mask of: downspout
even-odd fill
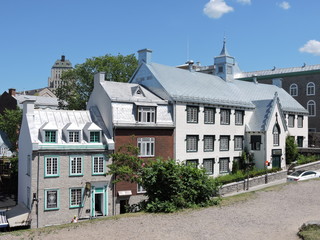
[[[38,200],[36,204],[36,208],[37,224],[37,228],[39,228],[39,213],[38,215],[39,206],[38,208],[39,202],[39,178],[40,166],[39,168],[40,160],[40,152],[38,152],[38,158],[37,162],[38,160],[37,169],[37,198]]]
[[[174,127],[174,131],[173,135],[174,135],[173,152],[173,159],[177,160],[176,157],[176,107],[177,103],[176,101],[174,105],[174,103],[172,104],[173,106],[173,116],[174,114],[173,119]]]
[[[113,188],[113,216],[117,215],[116,214],[116,185],[112,180]],[[115,137],[115,132],[116,128],[114,125],[113,130],[113,134],[114,144],[116,145]],[[114,179],[114,181],[116,177],[115,174],[114,175],[111,179]],[[116,146],[114,146],[114,149],[116,149],[115,148]],[[115,150],[114,150],[113,149],[114,153],[115,153]]]

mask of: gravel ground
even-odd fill
[[[205,208],[200,210],[193,210],[172,214],[145,214],[129,217],[122,217],[118,219],[99,221],[93,223],[77,224],[70,225],[70,227],[39,235],[36,233],[31,236],[24,232],[18,236],[6,235],[0,235],[0,240],[31,239],[51,240],[64,239],[106,239],[110,240],[117,239],[128,239],[132,240],[151,239],[180,239],[189,240],[193,239],[244,240],[262,240],[266,239],[270,240],[292,240],[299,239],[296,234],[300,226],[305,222],[313,220],[320,220],[320,180],[312,180],[312,181],[293,183],[268,190],[255,192],[249,200],[237,202],[226,206]]]

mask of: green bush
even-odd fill
[[[317,161],[320,159],[319,156],[315,155],[309,156],[299,155],[297,159],[297,165],[300,165],[309,163]]]
[[[296,160],[298,156],[298,152],[297,143],[296,145],[294,137],[290,136],[287,136],[286,141],[286,164],[291,164],[291,162],[296,161]]]

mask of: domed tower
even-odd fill
[[[61,79],[62,73],[70,69],[72,69],[72,65],[70,61],[65,59],[65,57],[63,54],[60,59],[55,62],[51,69],[51,77],[48,78],[48,87],[52,89],[57,89],[61,84]]]

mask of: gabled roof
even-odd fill
[[[35,100],[35,107],[38,108],[50,108],[57,109],[59,105],[58,98],[54,97],[35,96],[31,95],[17,95],[13,97],[18,100],[18,106],[21,108],[23,108],[22,102],[26,100],[26,99]]]
[[[227,82],[217,76],[203,73],[193,72],[177,68],[154,63],[151,63],[140,66],[140,68],[144,66],[147,67],[154,77],[156,82],[152,82],[151,80],[143,80],[138,82],[142,85],[145,85],[146,87],[160,96],[165,98],[165,94],[161,96],[161,92],[164,92],[172,98],[170,100],[185,102],[190,102],[207,104],[211,104],[249,108],[256,108],[252,101],[273,99],[275,92],[277,92],[284,111],[289,111],[298,112],[306,114],[309,113],[302,106],[283,89],[273,85],[261,84],[236,80],[229,82]]]

